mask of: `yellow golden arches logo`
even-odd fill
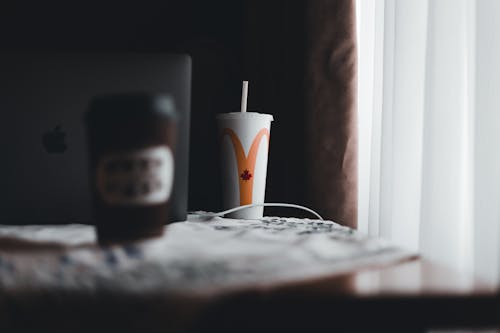
[[[253,186],[255,165],[258,151],[262,138],[266,136],[269,145],[269,129],[264,128],[259,131],[252,142],[248,155],[246,156],[242,145],[239,139],[232,129],[226,128],[223,131],[222,138],[226,135],[230,136],[235,153],[237,161],[240,196],[240,205],[252,204]]]

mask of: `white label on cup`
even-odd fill
[[[174,160],[172,152],[168,146],[157,146],[123,153],[109,154],[102,157],[98,163],[97,170],[97,189],[103,201],[108,204],[115,205],[150,205],[164,203],[169,199],[172,190],[174,170]]]

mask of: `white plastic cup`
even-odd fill
[[[273,119],[272,115],[253,112],[234,112],[217,115],[221,162],[221,173],[223,206],[224,210],[244,205],[259,203],[264,203],[270,133],[270,126]],[[232,218],[247,219],[258,219],[263,217],[263,207],[253,207],[238,211],[228,216]]]

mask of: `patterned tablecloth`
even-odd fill
[[[7,292],[38,290],[76,291],[94,293],[101,290],[128,293],[162,292],[167,293],[211,293],[250,286],[270,286],[274,284],[314,278],[356,270],[366,266],[390,264],[409,258],[412,254],[380,240],[366,237],[353,230],[330,221],[288,218],[267,217],[260,220],[239,220],[220,218],[204,221],[191,214],[188,221],[167,226],[163,237],[137,243],[120,246],[100,247],[95,245],[94,227],[76,224],[60,226],[0,226],[0,291]]]

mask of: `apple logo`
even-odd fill
[[[42,141],[43,146],[48,153],[62,153],[66,151],[67,147],[65,141],[66,133],[62,129],[60,125],[57,125],[55,128],[43,134]]]

